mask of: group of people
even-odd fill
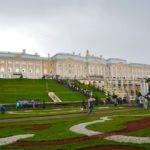
[[[150,108],[150,93],[149,93],[144,96],[140,93],[139,94],[137,98],[137,104],[141,107],[146,108],[144,109]]]
[[[119,105],[122,104],[130,104],[131,102],[130,101],[130,97],[129,96],[123,97],[123,98],[118,96],[114,94],[113,96],[109,95],[108,96],[106,102],[108,104],[114,104],[115,106],[119,104]]]
[[[95,99],[94,98],[93,99],[91,95],[90,98],[88,100],[88,107],[89,111],[88,109],[88,114],[92,113],[94,108],[94,103]],[[82,101],[81,106],[83,112],[86,112],[87,106],[86,107],[86,102],[84,101]]]
[[[17,100],[16,103],[16,109],[23,108],[25,106],[32,106],[33,108],[33,109],[37,106],[35,105],[41,104],[40,100]]]
[[[80,86],[78,85],[82,83],[76,83],[76,84],[73,82],[69,80],[65,81],[62,79],[57,79],[57,83],[67,85],[67,86],[70,90],[79,92],[86,96],[88,98],[89,97],[91,92],[88,88],[88,87],[85,89],[80,87]],[[95,98],[93,94],[93,96],[96,100],[96,96]]]

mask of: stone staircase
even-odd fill
[[[48,92],[48,96],[55,102],[53,103],[61,103],[62,102],[59,97],[58,98],[54,92]]]

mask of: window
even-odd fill
[[[24,61],[22,61],[22,65],[26,65],[26,62]]]
[[[8,69],[8,72],[12,72],[12,68],[10,66]]]
[[[0,78],[4,78],[5,77],[1,74],[0,73]]]
[[[8,78],[12,78],[12,77],[9,73]]]
[[[57,65],[60,67],[62,67],[62,65],[60,64]]]
[[[16,68],[15,71],[18,72],[19,72],[19,68]]]
[[[72,73],[70,69],[68,71],[70,75]]]
[[[26,72],[26,69],[22,69],[22,72]]]
[[[0,61],[1,63],[5,63],[5,61],[3,60]]]
[[[4,67],[1,67],[0,70],[2,72],[6,71],[5,70]]]
[[[47,74],[47,69],[44,69],[44,74]]]
[[[29,72],[32,73],[32,69],[29,69]]]
[[[36,74],[39,74],[40,72],[40,70],[38,69],[36,69]]]
[[[19,61],[16,61],[15,64],[19,64]]]
[[[10,60],[8,60],[8,64],[12,64],[12,61]]]

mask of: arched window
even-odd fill
[[[12,68],[10,66],[8,69],[8,72],[12,72]]]
[[[19,68],[16,68],[15,71],[18,72],[19,72]]]
[[[3,68],[2,66],[0,69],[1,72],[4,72],[5,70],[4,66]]]

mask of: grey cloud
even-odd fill
[[[54,54],[57,52],[70,52],[83,53],[87,49],[91,49],[91,53],[95,53],[95,55],[103,55],[107,58],[112,57],[116,57],[126,59],[130,62],[149,63],[150,35],[150,22],[149,18],[150,10],[149,8],[150,4],[150,0],[0,0],[0,29],[10,28],[14,28],[20,32],[20,29],[25,30],[32,32],[33,36],[38,43],[40,52],[45,55],[48,53]]]

